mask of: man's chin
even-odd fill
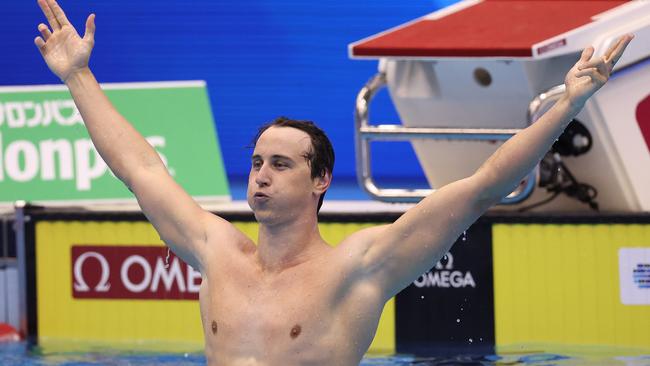
[[[250,203],[249,201],[249,206],[253,212],[256,219],[260,223],[271,219],[275,216],[277,216],[278,215],[274,215],[274,210],[267,206],[269,205]]]
[[[277,214],[275,214],[270,210],[266,209],[262,210],[258,209],[253,211],[256,221],[260,224],[271,225],[276,224],[279,218]]]

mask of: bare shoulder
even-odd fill
[[[347,264],[344,268],[348,277],[348,281],[349,285],[364,293],[374,293],[381,290],[374,281],[371,272],[373,267],[371,263],[368,263],[368,252],[375,242],[382,236],[389,225],[379,225],[373,227],[362,229],[346,237],[335,249],[337,259]]]
[[[351,234],[341,241],[337,248],[349,254],[363,256],[376,240],[379,238],[389,225],[379,225],[360,230]]]
[[[218,250],[224,250],[224,251],[237,249],[246,252],[253,250],[255,250],[255,244],[241,231],[230,222],[210,212],[206,211],[205,221],[206,233],[206,242],[207,250],[211,251]]]
[[[331,308],[336,309],[336,323],[342,327],[351,339],[357,339],[370,343],[385,304],[389,299],[378,281],[368,273],[368,267],[366,263],[368,250],[379,237],[381,236],[387,225],[382,225],[374,227],[367,228],[354,233],[345,238],[332,252],[334,258],[328,259],[328,265],[332,272],[331,277],[336,279],[336,290],[332,299]]]

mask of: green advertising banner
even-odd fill
[[[0,204],[10,204],[15,201],[66,203],[106,203],[135,202],[134,196],[110,171],[93,146],[79,113],[66,87],[62,86],[34,86],[0,87]],[[175,181],[198,201],[212,202],[230,200],[227,180],[204,81],[170,82],[102,84],[102,88],[120,113],[141,133],[159,154]],[[106,121],[108,129],[110,121]]]

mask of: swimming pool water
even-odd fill
[[[439,357],[419,357],[411,355],[396,355],[388,357],[376,357],[368,356],[363,359],[360,366],[404,366],[408,365],[427,366],[445,366],[462,365],[466,366],[513,365],[558,366],[613,366],[617,365],[626,366],[650,366],[650,355],[618,356],[570,356],[548,353],[524,353],[520,354],[494,355],[462,355]],[[94,365],[136,365],[140,366],[151,365],[205,365],[205,357],[201,354],[182,354],[113,352],[109,351],[76,353],[72,352],[60,353],[46,353],[36,348],[29,348],[26,343],[14,343],[0,344],[0,365],[4,366],[25,365],[31,366],[52,365],[71,366]]]

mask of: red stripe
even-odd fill
[[[636,112],[636,116],[637,122],[640,128],[641,132],[649,151],[650,151],[650,94],[637,105]]]
[[[621,5],[628,0],[586,1],[547,1],[502,1],[483,2],[436,20],[423,20],[355,46],[352,52],[354,56],[436,56],[449,57],[532,56],[532,45],[591,22],[593,16]]]

